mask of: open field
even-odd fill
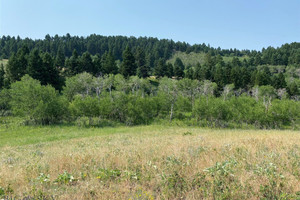
[[[161,126],[155,125],[150,126],[93,128],[80,128],[73,126],[23,126],[13,120],[2,118],[0,124],[0,195],[20,198],[29,197],[35,198],[76,199],[295,199],[300,198],[300,131],[258,130],[229,130],[207,129],[192,127]]]
[[[192,52],[188,54],[184,52],[175,52],[173,55],[167,62],[174,64],[177,57],[181,59],[185,66],[192,65],[190,66],[194,66],[199,62],[201,65],[204,64],[205,58],[205,53],[198,53]],[[225,63],[232,61],[233,57],[223,56],[223,59]],[[239,58],[241,61],[245,58],[247,59],[249,57],[243,56],[245,57],[239,57]]]

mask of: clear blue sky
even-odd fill
[[[177,41],[185,41],[191,44],[198,43],[206,43],[214,47],[246,49],[256,49],[261,50],[262,47],[275,46],[280,46],[285,43],[300,41],[300,0],[0,0],[0,35],[6,35],[35,38],[44,38],[46,34],[55,35],[64,35],[68,32],[72,35],[87,36],[94,33],[104,35],[147,36],[170,39]]]

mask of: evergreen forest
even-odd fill
[[[260,51],[214,48],[207,44],[192,44],[165,39],[146,37],[104,36],[94,34],[87,37],[72,36],[67,34],[63,36],[54,36],[46,35],[44,39],[37,39],[3,36],[0,41],[0,115],[5,116],[12,115],[22,117],[30,124],[76,123],[85,126],[104,126],[118,124],[132,125],[170,122],[212,127],[226,127],[285,128],[299,128],[300,112],[300,43],[285,44],[278,48],[270,47],[264,48]]]

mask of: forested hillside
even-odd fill
[[[0,87],[8,87],[12,83],[20,79],[23,75],[27,74],[40,81],[43,85],[50,84],[61,91],[65,78],[83,72],[87,72],[97,76],[120,73],[126,77],[136,75],[144,78],[153,75],[157,77],[169,77],[197,79],[201,81],[208,80],[217,83],[219,91],[223,90],[224,86],[228,84],[234,84],[234,89],[248,90],[255,85],[272,85],[275,89],[285,88],[290,96],[299,95],[300,57],[300,43],[285,44],[278,48],[269,47],[260,51],[214,48],[205,44],[193,45],[183,42],[175,42],[171,40],[142,37],[138,38],[132,37],[91,35],[87,37],[70,36],[68,33],[65,37],[56,35],[52,37],[48,35],[42,40],[22,39],[18,37],[3,36],[0,40],[0,58],[10,60],[6,66],[1,64],[0,73]]]
[[[123,123],[127,125],[148,124],[154,121],[165,120],[171,121],[175,119],[196,125],[224,127],[231,126],[254,126],[260,128],[297,127],[300,119],[299,113],[300,83],[300,43],[285,44],[279,48],[271,47],[257,51],[213,48],[208,45],[192,45],[182,42],[175,42],[171,40],[159,40],[155,38],[140,38],[116,36],[110,37],[94,35],[85,38],[67,35],[61,37],[57,36],[53,37],[47,35],[44,40],[21,39],[7,36],[2,36],[0,44],[0,55],[3,59],[0,68],[0,105],[1,115],[12,115],[25,117],[30,122],[46,124],[66,121],[70,122],[81,121],[83,117],[87,117],[88,124],[93,124],[95,116],[100,123],[106,120],[115,123]]]

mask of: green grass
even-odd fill
[[[145,199],[158,199],[299,199],[300,195],[300,131],[284,130],[266,130],[212,129],[182,126],[158,125],[127,127],[122,126],[99,128],[84,128],[68,125],[44,126],[22,126],[22,120],[15,118],[0,118],[0,198],[19,199]]]
[[[129,132],[132,134],[138,134],[143,132],[146,130],[158,130],[163,127],[159,125],[155,126],[143,126],[129,127],[121,126],[117,127],[91,128],[79,127],[72,125],[60,125],[38,126],[24,126],[21,119],[13,118],[6,118],[2,117],[4,118],[0,118],[0,147],[9,146],[18,146],[35,144],[39,143],[66,140],[89,137],[94,136],[103,136],[107,135],[120,134]]]
[[[198,62],[202,65],[204,63],[205,53],[198,53],[192,52],[188,54],[184,52],[175,52],[172,57],[166,62],[174,64],[177,57],[181,59],[186,67],[188,65],[195,66]],[[234,58],[232,57],[224,56],[223,59],[225,63],[229,62]],[[241,61],[245,58],[247,59],[247,57],[239,57],[239,58]]]

